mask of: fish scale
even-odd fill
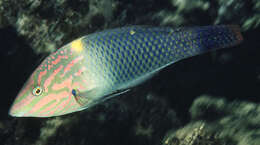
[[[31,76],[15,100],[10,110],[9,114],[13,116],[21,116],[26,117],[30,116],[37,117],[46,117],[57,116],[83,110],[101,102],[109,98],[122,94],[151,77],[165,67],[182,59],[214,50],[235,45],[242,41],[242,37],[238,26],[232,25],[221,25],[217,26],[186,27],[174,29],[167,27],[133,26],[106,30],[99,32],[87,35],[75,40],[61,48],[54,53],[47,57]]]
[[[221,26],[217,26],[213,29],[209,29],[210,27],[204,27],[197,29],[192,28],[187,29],[189,30],[181,31],[183,28],[175,31],[170,28],[160,28],[138,27],[133,27],[121,28],[102,32],[102,36],[98,33],[90,35],[81,40],[84,42],[86,49],[91,49],[91,51],[97,51],[93,54],[96,54],[95,58],[101,58],[99,64],[101,65],[96,69],[109,69],[106,67],[110,67],[108,73],[113,72],[112,74],[108,74],[109,77],[107,81],[114,81],[109,84],[119,85],[128,81],[133,80],[141,76],[146,73],[148,73],[169,63],[173,63],[180,59],[200,53],[205,48],[201,47],[206,43],[211,47],[217,47],[222,44],[217,45],[212,39],[208,39],[211,33],[213,35],[224,28]],[[199,39],[207,36],[207,39]],[[217,35],[216,38],[223,37]],[[224,44],[226,41],[224,38],[223,40]],[[90,48],[88,46],[96,46]],[[227,27],[225,31],[229,30]],[[101,56],[101,51],[103,53]]]

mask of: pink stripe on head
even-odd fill
[[[69,96],[71,96],[71,92],[69,91],[73,90],[71,88],[72,79],[72,76],[69,77],[69,78],[58,84],[57,83],[53,84],[52,89],[53,91],[60,90],[66,87],[68,88],[68,91],[62,91],[65,93],[61,94],[62,93],[57,94],[54,98],[60,100],[56,102],[58,103],[62,98],[59,97],[62,95],[70,98],[66,99],[68,101],[64,101],[55,108],[53,107],[49,107],[51,108],[49,109],[46,109],[42,112],[41,113],[45,112],[50,111],[48,114],[49,115],[53,115],[56,111],[57,110],[60,108],[63,108],[64,105],[68,103],[69,103],[71,97]],[[51,110],[53,108],[55,109]],[[48,97],[50,96],[45,96]],[[65,98],[64,96],[63,98]]]
[[[82,84],[83,83],[76,82],[75,82],[72,84],[73,88],[77,88],[81,90],[83,90],[87,87]]]
[[[51,83],[57,74],[58,73],[60,72],[63,67],[62,65],[60,66],[56,69],[54,71],[46,80],[44,84],[44,90],[45,88],[47,92],[48,90],[48,88]]]
[[[71,69],[72,65],[73,67],[74,65],[75,64],[84,58],[82,57],[84,56],[79,56],[81,57],[77,57],[77,58],[73,60],[69,63],[68,64],[64,69],[64,72],[62,76],[63,77],[66,73],[67,72]]]
[[[73,100],[71,98],[73,97],[70,95],[66,96],[69,98],[67,99],[60,104],[58,105],[60,106],[58,106],[54,109],[47,114],[49,115],[54,115],[54,113],[59,111],[63,109],[65,109],[65,107]]]
[[[12,112],[16,112],[18,110],[19,111],[21,109],[25,106],[29,105],[33,99],[33,97],[31,96],[27,96],[24,98],[19,102],[12,105]]]
[[[47,74],[47,70],[43,70],[45,71],[39,73],[38,80],[38,85],[42,84],[41,83],[42,77]]]
[[[36,112],[40,109],[45,105],[49,103],[51,101],[56,100],[56,102],[58,102],[63,98],[67,97],[70,93],[66,91],[65,91],[55,94],[54,93],[50,94],[49,95],[42,98],[32,107],[29,113],[30,114],[34,114],[32,113]],[[48,111],[47,109],[46,111],[46,107],[44,112]]]
[[[71,112],[74,112],[78,110],[80,108],[79,104],[74,100],[76,99],[72,99],[69,103],[68,105],[67,103],[63,110],[60,110],[59,114],[65,114],[69,111],[68,110]]]
[[[43,115],[46,111],[49,111],[53,108],[58,104],[58,101],[55,101],[55,102],[51,104],[43,110],[41,110],[41,112],[38,113]],[[48,103],[49,103],[49,102],[48,101]],[[47,104],[47,103],[46,102],[46,104]]]
[[[64,57],[59,55],[53,62],[52,60],[52,64],[55,65],[59,63],[62,58],[64,58]]]
[[[52,90],[56,91],[54,90],[59,90],[65,88],[66,87],[70,90],[71,90],[72,78],[72,76],[71,76],[67,79],[66,79],[62,82],[58,84],[58,83],[53,84],[52,89]]]

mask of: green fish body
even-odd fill
[[[209,51],[232,46],[238,44],[243,40],[238,26],[230,25],[221,25],[219,26],[208,26],[196,27],[173,29],[169,27],[159,27],[135,26],[112,29],[87,35],[72,42],[59,49],[44,60],[27,81],[15,100],[10,110],[9,114],[13,116],[19,116],[46,117],[57,116],[82,110],[94,105],[114,96],[124,93],[151,77],[159,71],[169,65],[185,58],[204,53]]]

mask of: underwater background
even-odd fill
[[[0,144],[7,145],[148,145],[260,145],[260,28],[260,0],[254,0],[154,0],[26,0],[0,0],[0,49],[1,77],[0,126]],[[71,41],[83,35],[110,28],[135,25],[170,26],[174,28],[188,26],[218,25],[216,24],[235,24],[240,25],[244,40],[242,44],[229,48],[189,58],[176,63],[165,69],[146,83],[133,90],[128,94],[119,96],[84,111],[59,117],[47,118],[15,118],[8,116],[8,110],[21,87],[36,67],[47,55]]]

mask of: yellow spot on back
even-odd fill
[[[133,35],[135,34],[135,31],[134,30],[130,30],[130,34]]]
[[[80,52],[83,50],[83,46],[81,38],[76,40],[75,39],[72,43],[71,41],[71,49],[74,51],[79,53]]]

